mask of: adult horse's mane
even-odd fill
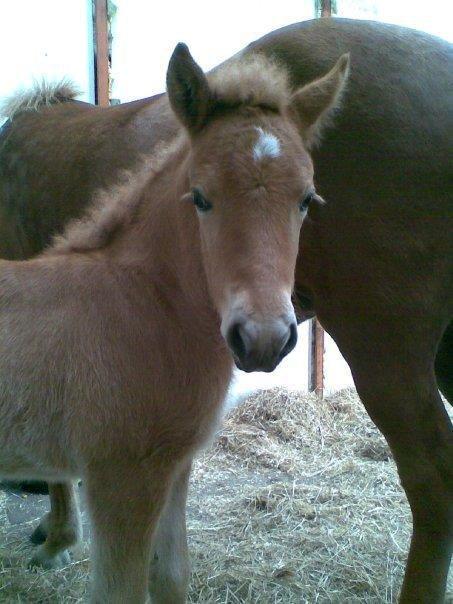
[[[96,192],[87,212],[80,218],[69,223],[62,235],[57,235],[48,249],[47,254],[75,252],[86,252],[105,247],[123,227],[134,221],[142,202],[144,189],[164,168],[171,157],[180,150],[187,138],[183,130],[168,143],[160,144],[151,156],[144,157],[135,170],[122,172],[119,177],[120,182],[105,190]],[[207,76],[212,96],[213,106],[226,107],[259,107],[278,112],[282,111],[289,102],[291,93],[286,69],[263,55],[258,54],[244,59],[239,58],[227,63]]]
[[[12,95],[0,104],[0,117],[4,117],[11,120],[20,113],[27,111],[36,111],[45,106],[49,106],[54,104],[73,100],[80,92],[76,85],[69,79],[65,78],[57,82],[36,81],[31,89],[27,90],[18,90]]]

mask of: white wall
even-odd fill
[[[149,0],[115,0],[118,9],[114,25],[112,78],[114,78],[112,96],[124,102],[163,91],[165,87],[165,73],[170,55],[177,42],[183,41],[188,44],[195,59],[207,70],[234,54],[250,42],[271,31],[294,22],[314,18],[314,0],[281,0],[275,3],[259,0],[230,0],[222,3],[201,1],[160,3],[157,11],[155,3]],[[374,19],[421,29],[453,41],[453,2],[449,0],[439,0],[434,4],[425,1],[403,0],[337,0],[338,16],[354,18]]]
[[[0,21],[1,25],[0,40],[0,101],[13,93],[16,89],[30,87],[35,79],[59,80],[69,76],[82,91],[80,99],[94,101],[93,42],[91,0],[0,0]]]
[[[325,332],[325,338],[324,347],[325,351],[324,356],[324,391],[326,395],[333,393],[344,388],[353,387],[354,385],[350,369],[332,338]]]
[[[337,0],[338,16],[343,17],[362,19],[372,19],[418,29],[446,39],[453,42],[453,2],[449,0],[437,0],[433,2],[425,0]]]
[[[169,59],[176,44],[181,41],[187,43],[195,59],[206,71],[234,54],[256,38],[287,24],[312,18],[314,11],[312,0],[280,0],[276,3],[259,0],[230,0],[226,2],[210,2],[193,0],[189,2],[162,2],[157,9],[155,3],[147,0],[114,0],[118,8],[114,25],[114,34],[112,54],[113,97],[125,101],[147,96],[163,91],[165,87],[165,75]]]

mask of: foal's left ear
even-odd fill
[[[180,42],[176,47],[170,60],[167,72],[167,89],[170,103],[173,110],[178,118],[191,134],[201,129],[207,119],[211,97],[209,85],[205,74],[192,57],[187,46]]]
[[[349,53],[341,56],[333,68],[324,76],[304,86],[293,94],[290,100],[289,109],[296,114],[296,118],[300,125],[302,136],[307,146],[310,147],[315,144],[322,128],[328,119],[329,113],[338,106],[343,91],[348,77],[350,59],[349,61]]]

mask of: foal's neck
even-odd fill
[[[203,266],[198,220],[195,209],[189,202],[180,200],[183,195],[189,191],[189,183],[187,166],[188,144],[184,143],[171,156],[162,170],[150,180],[145,187],[137,218],[124,232],[120,239],[119,253],[121,262],[127,265],[134,264],[141,274],[151,281],[159,293],[171,298],[173,307],[180,306],[187,317],[191,316],[191,311],[196,312],[195,318],[212,324],[220,338],[218,313],[213,306],[208,290],[206,276]]]

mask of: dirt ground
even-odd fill
[[[356,393],[348,390],[321,401],[310,395],[276,389],[253,395],[229,414],[214,445],[197,460],[192,480],[188,512],[189,538],[193,571],[189,599],[193,603],[251,604],[376,603],[395,603],[401,582],[410,532],[410,513],[387,445],[364,412]],[[85,512],[84,517],[85,541],[73,556],[73,563],[56,571],[31,571],[26,568],[33,549],[27,536],[47,508],[47,497],[0,493],[0,602],[29,603],[77,603],[86,601],[89,566],[87,540],[89,531]],[[450,575],[448,602],[453,604],[453,582]]]

